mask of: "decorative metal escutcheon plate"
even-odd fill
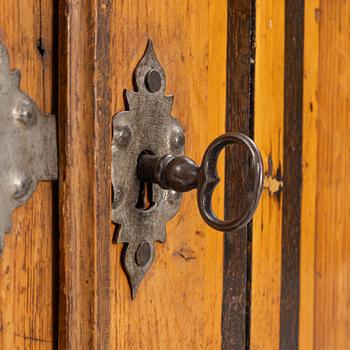
[[[32,99],[20,90],[20,71],[10,71],[8,54],[6,49],[0,42],[0,253],[3,248],[3,234],[11,230],[12,226],[11,216],[13,210],[26,202],[35,190],[38,182],[42,180],[57,180],[57,146],[56,125],[55,116],[42,114]]]
[[[123,264],[129,279],[133,298],[135,298],[138,286],[151,266],[154,258],[154,241],[165,242],[165,223],[178,212],[182,193],[196,189],[199,212],[206,223],[214,229],[224,232],[231,231],[235,232],[245,226],[251,219],[259,203],[263,187],[263,164],[260,152],[254,141],[244,134],[229,132],[219,136],[209,144],[204,154],[200,166],[184,155],[184,132],[176,119],[171,116],[173,96],[164,96],[166,80],[164,71],[156,57],[152,42],[150,40],[146,52],[135,71],[136,92],[126,91],[126,104],[130,110],[116,114],[113,121],[112,165],[112,178],[114,193],[112,211],[112,219],[117,225],[117,243],[124,243]],[[234,145],[244,148],[249,158],[249,170],[242,189],[246,192],[246,200],[242,201],[241,210],[235,217],[222,220],[216,216],[212,206],[213,193],[220,180],[217,170],[217,163],[220,152],[225,148]]]
[[[153,262],[155,252],[154,241],[165,242],[166,234],[165,224],[176,214],[179,208],[182,194],[172,190],[163,189],[156,185],[148,186],[139,181],[136,171],[138,160],[141,154],[150,154],[159,156],[170,153],[174,155],[184,155],[184,133],[179,123],[171,114],[173,103],[173,96],[165,96],[166,78],[165,73],[156,56],[152,42],[150,40],[145,53],[134,73],[134,78],[137,91],[126,91],[126,105],[128,110],[118,113],[113,120],[112,163],[113,202],[112,207],[112,221],[118,225],[117,243],[125,243],[123,257],[123,264],[131,286],[132,298],[135,298],[138,287]]]

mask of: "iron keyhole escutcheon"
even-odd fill
[[[156,241],[164,243],[166,238],[166,222],[175,216],[179,209],[183,192],[197,189],[197,201],[200,213],[207,224],[216,229],[221,231],[238,229],[248,223],[257,207],[263,187],[263,167],[260,153],[254,142],[248,137],[242,134],[228,133],[220,136],[209,145],[203,157],[201,165],[197,165],[194,161],[184,155],[185,134],[178,120],[171,115],[174,97],[165,95],[166,79],[165,73],[157,58],[152,41],[149,40],[145,54],[134,71],[135,91],[126,90],[125,95],[127,110],[118,113],[113,119],[112,162],[112,180],[113,190],[112,219],[117,225],[116,243],[124,243],[122,262],[130,284],[132,298],[135,298],[139,286],[145,275],[152,265],[154,258]],[[251,192],[247,194],[248,200],[241,213],[231,221],[220,220],[214,213],[211,206],[213,192],[219,181],[216,170],[219,153],[227,146],[233,144],[239,144],[247,149],[250,155],[253,184]]]

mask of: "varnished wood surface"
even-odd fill
[[[350,3],[346,1],[320,0],[320,15],[319,57],[318,106],[317,133],[317,184],[316,217],[315,272],[315,294],[314,349],[349,349],[350,321],[350,237],[349,233],[350,217],[350,187],[349,183],[350,163],[350,143],[349,139],[350,123],[349,113],[350,107],[350,71],[349,67],[350,57]]]
[[[303,59],[303,86],[300,77],[300,64],[292,76],[292,80],[299,76],[299,87],[293,94],[289,102],[291,109],[296,108],[292,122],[289,126],[282,120],[283,136],[291,138],[289,154],[302,147],[302,181],[289,196],[289,200],[283,197],[300,173],[289,180],[285,177],[293,173],[287,170],[283,161],[282,171],[271,177],[269,172],[264,184],[271,195],[283,184],[282,221],[294,214],[295,209],[301,204],[300,234],[292,235],[282,244],[288,249],[282,249],[279,235],[274,237],[274,230],[265,226],[274,223],[270,212],[264,214],[266,198],[263,197],[262,208],[255,217],[253,236],[251,349],[282,349],[286,348],[305,349],[347,349],[350,331],[349,302],[349,281],[350,245],[347,232],[349,206],[349,188],[347,178],[349,171],[349,146],[348,135],[350,128],[348,115],[349,103],[349,59],[350,5],[345,2],[314,0],[299,4],[299,11],[306,11],[303,27],[305,36],[304,49],[279,61],[285,67],[289,64],[295,65]],[[282,76],[277,64],[269,71],[269,64],[278,58],[277,40],[269,41],[276,22],[270,11],[277,13],[277,19],[286,16],[281,7],[269,6],[267,1],[257,1],[257,49],[255,97],[255,140],[259,145],[259,133],[266,133],[269,117],[282,116],[279,111],[270,112],[271,100],[282,91],[283,83],[269,86],[276,73]],[[285,27],[285,35],[299,22],[299,27],[290,32],[289,45],[301,45],[296,38],[301,29],[300,19],[293,17],[280,28],[280,34]],[[284,313],[289,314],[290,320],[285,319],[283,329],[278,328],[280,322],[277,318]],[[278,137],[277,133],[270,142],[266,135],[264,139],[267,145],[274,145]],[[296,233],[297,226],[290,223],[284,229]],[[300,111],[300,91],[303,92],[303,107]],[[276,133],[280,129],[275,118],[273,129]],[[283,87],[291,88],[293,81],[287,80]],[[293,171],[297,169],[295,161],[288,166]],[[300,202],[296,202],[298,190],[302,191]],[[284,275],[288,277],[287,283],[280,285]],[[297,2],[289,3],[296,11]],[[298,120],[303,122],[297,130]],[[265,79],[261,80],[262,73],[266,73]],[[261,111],[267,112],[261,119]],[[296,259],[300,250],[300,261]],[[284,161],[289,155],[283,154]],[[300,288],[297,284],[300,275]]]
[[[13,216],[13,228],[11,232],[5,235],[5,248],[0,260],[0,348],[6,350],[11,349],[51,349],[57,347],[57,293],[58,283],[57,279],[58,257],[58,230],[53,209],[52,183],[39,183],[37,190],[27,204],[16,210]],[[14,1],[0,0],[0,41],[8,47],[10,57],[11,67],[21,70],[21,88],[33,98],[43,112],[56,113],[53,96],[54,85],[52,72],[53,56],[52,31],[52,3],[48,1]]]
[[[283,149],[283,190],[282,213],[282,252],[280,320],[280,349],[298,350],[300,279],[301,208],[302,180],[303,111],[304,33],[304,14],[305,0],[285,0],[285,56],[284,79],[284,126]]]
[[[254,130],[255,140],[261,151],[264,162],[265,174],[265,187],[260,205],[254,217],[253,224],[252,282],[251,319],[251,332],[250,339],[252,350],[279,349],[280,317],[281,259],[281,242],[283,170],[283,134],[284,96],[284,1],[276,1],[257,0],[256,5],[256,53],[255,76],[255,107]]]
[[[226,2],[228,7],[227,40],[227,67],[226,84],[227,88],[226,105],[226,130],[243,133],[251,137],[253,136],[253,96],[254,92],[252,88],[254,81],[254,35],[255,23],[253,2],[230,0]],[[252,226],[248,225],[237,232],[226,232],[224,240],[223,292],[222,313],[222,350],[242,349],[249,346],[250,315],[251,255],[251,236]],[[248,157],[245,151],[233,147],[226,152],[225,167],[225,217],[229,219],[238,215],[246,197],[245,187],[248,170]]]
[[[226,0],[210,1],[128,1],[113,1],[111,17],[111,62],[112,109],[114,113],[125,109],[123,98],[123,88],[132,89],[132,72],[144,52],[148,38],[152,38],[159,59],[167,75],[167,93],[175,95],[173,113],[180,121],[186,132],[186,154],[199,162],[209,141],[224,131],[225,125],[226,73]],[[111,283],[112,287],[111,308],[111,341],[114,349],[221,349],[221,310],[222,296],[223,234],[207,227],[201,219],[196,206],[196,193],[184,194],[180,212],[167,226],[167,240],[165,244],[157,244],[154,264],[139,288],[137,298],[131,302],[128,283],[120,263],[121,245],[115,245],[111,250]],[[215,207],[222,207],[223,196],[214,202]]]
[[[302,112],[302,185],[300,233],[300,260],[283,260],[282,237],[282,214],[292,202],[284,198],[283,187],[292,182],[286,178],[284,139],[293,135],[285,127],[285,39],[285,1],[256,0],[256,37],[254,138],[262,152],[266,171],[265,188],[262,201],[254,218],[250,318],[247,294],[234,303],[247,313],[239,313],[235,307],[228,317],[245,319],[245,335],[224,341],[222,310],[224,281],[223,270],[224,247],[222,234],[207,228],[197,212],[195,193],[186,194],[179,214],[168,226],[167,243],[157,245],[157,256],[153,267],[140,287],[137,299],[131,302],[129,287],[120,263],[121,246],[112,244],[113,229],[110,225],[110,139],[112,114],[125,109],[122,93],[124,88],[132,89],[131,74],[144,51],[148,37],[153,39],[158,56],[167,73],[167,93],[176,95],[173,114],[179,118],[186,131],[186,153],[199,162],[208,142],[224,131],[226,92],[227,1],[221,0],[204,2],[192,1],[140,1],[66,0],[54,9],[51,2],[26,0],[10,2],[2,0],[0,4],[0,39],[9,49],[11,66],[22,71],[22,87],[45,112],[59,112],[60,174],[60,288],[58,284],[58,240],[57,215],[53,209],[56,198],[51,194],[54,184],[42,183],[28,204],[15,211],[13,231],[5,236],[5,250],[0,259],[0,349],[57,349],[58,329],[60,349],[215,349],[244,340],[250,342],[250,349],[283,349],[285,344],[303,349],[347,349],[349,333],[350,243],[347,231],[350,210],[348,176],[350,171],[349,154],[349,64],[350,4],[341,1],[315,0],[305,2],[305,50],[289,60],[290,65],[303,54],[303,109],[295,114],[298,118]],[[286,273],[300,274],[300,290],[295,284],[288,295],[293,297],[291,307],[283,310],[292,313],[294,328],[289,321],[281,331],[281,282]],[[215,208],[223,208],[223,195],[215,198]],[[55,55],[54,32],[59,34],[59,50]],[[241,104],[233,107],[239,112],[247,96],[242,95]],[[241,261],[249,264],[249,249]],[[240,64],[247,57],[233,56]],[[249,21],[237,14],[239,23]],[[59,89],[55,86],[59,66]],[[300,293],[299,307],[294,301]],[[297,316],[299,321],[298,332],[295,328]],[[252,126],[243,125],[252,132]]]
[[[304,45],[304,71],[303,102],[303,152],[302,156],[303,162],[302,174],[303,178],[302,187],[301,235],[300,248],[300,296],[299,319],[299,348],[303,350],[314,348],[314,295],[315,291],[314,282],[315,275],[314,273],[316,227],[316,213],[315,209],[316,203],[317,163],[317,134],[318,100],[319,42],[319,11],[320,0],[305,1]]]
[[[60,57],[59,68],[59,137],[60,159],[59,203],[60,217],[60,290],[59,345],[61,349],[113,349],[109,342],[110,316],[109,274],[110,228],[110,148],[111,120],[108,81],[109,72],[108,23],[108,7],[105,1],[94,0],[83,2],[76,0],[60,2],[59,13],[59,53]]]
[[[287,346],[309,349],[328,348],[346,348],[345,341],[348,331],[348,320],[346,315],[347,281],[347,256],[345,248],[348,243],[345,235],[347,202],[342,196],[348,193],[345,178],[347,170],[347,157],[343,165],[339,165],[340,149],[347,149],[346,136],[334,139],[330,131],[338,131],[333,121],[336,114],[344,132],[348,129],[344,117],[347,106],[347,72],[339,62],[347,62],[348,56],[340,48],[347,45],[342,38],[347,21],[348,11],[344,4],[321,2],[321,11],[316,3],[305,3],[305,51],[299,49],[286,58],[286,53],[294,52],[293,18],[286,22],[284,2],[275,3],[260,0],[256,4],[256,24],[255,139],[262,150],[266,169],[265,193],[254,222],[253,237],[251,326],[251,349],[275,349]],[[208,231],[197,221],[191,195],[186,195],[183,212],[169,226],[167,245],[159,245],[157,261],[141,287],[137,300],[131,303],[126,278],[120,266],[120,246],[111,251],[110,263],[112,295],[108,316],[112,326],[107,330],[112,348],[141,348],[145,346],[159,348],[220,348],[220,300],[222,272],[214,268],[222,256],[222,237],[208,235]],[[178,116],[195,143],[187,139],[187,153],[197,160],[210,137],[219,130],[219,119],[210,118],[212,111],[221,112],[224,71],[217,75],[217,70],[224,62],[222,27],[216,21],[220,12],[216,4],[195,6],[190,1],[184,6],[153,1],[148,3],[126,2],[100,7],[109,12],[113,23],[122,18],[120,26],[111,28],[110,61],[114,63],[111,68],[112,112],[123,110],[122,91],[125,87],[131,88],[131,73],[142,55],[149,36],[154,40],[159,57],[168,74],[168,87],[183,104],[174,106],[174,114]],[[286,76],[297,80],[295,94],[286,92]],[[301,153],[301,131],[309,137],[302,139],[303,164],[297,158],[298,168],[293,162],[293,152]],[[304,86],[301,86],[300,66],[304,57]],[[198,87],[197,76],[201,77],[201,86],[206,86],[204,102],[202,98],[203,90]],[[288,186],[289,197],[283,200],[283,186]],[[288,162],[288,174],[284,175],[284,159]],[[203,135],[199,122],[209,127]],[[301,31],[303,25],[299,16],[297,29]],[[296,16],[302,9],[303,3],[299,1]],[[331,40],[334,46],[330,56],[328,49]],[[293,198],[302,189],[303,198]],[[282,223],[284,219],[284,240],[282,245]],[[88,293],[90,306],[96,302]],[[300,215],[293,210],[302,205]],[[290,30],[287,46],[284,36]],[[300,98],[304,88],[302,112]],[[321,18],[321,27],[319,35],[317,25]],[[300,181],[300,168],[302,172],[303,188]],[[318,34],[320,38],[320,51],[318,52]],[[193,237],[188,236],[191,230],[196,233]],[[94,270],[96,282],[100,275]],[[103,265],[108,267],[108,255]],[[327,82],[333,82],[329,90]],[[289,2],[293,9],[296,4]]]

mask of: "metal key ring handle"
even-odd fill
[[[251,219],[258,205],[262,193],[263,185],[263,164],[261,155],[255,143],[246,135],[239,133],[227,133],[215,139],[208,147],[203,157],[202,163],[200,168],[198,177],[197,200],[200,213],[207,224],[213,228],[220,231],[233,231],[238,230],[247,224]],[[212,199],[213,193],[220,180],[217,173],[217,163],[220,152],[226,147],[232,144],[240,144],[247,148],[251,157],[251,168],[254,173],[254,180],[252,192],[247,193],[248,198],[244,207],[240,214],[235,218],[228,221],[219,219],[212,210]]]
[[[249,137],[239,133],[226,133],[215,139],[208,147],[203,157],[202,163],[200,167],[192,160],[185,156],[176,156],[169,154],[163,156],[143,155],[139,158],[137,174],[141,181],[155,183],[164,189],[170,189],[179,192],[186,192],[197,188],[197,200],[200,213],[207,224],[217,230],[222,231],[226,231],[237,230],[247,224],[251,219],[256,209],[260,199],[263,187],[263,165],[260,153],[256,145]],[[223,149],[232,144],[239,144],[247,148],[251,157],[250,167],[250,171],[254,173],[254,178],[252,191],[247,193],[247,199],[242,211],[237,217],[230,221],[220,220],[214,213],[212,207],[212,198],[214,190],[220,180],[217,173],[217,163],[219,154]]]

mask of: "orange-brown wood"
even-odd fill
[[[22,70],[22,87],[45,112],[59,112],[60,175],[59,202],[61,239],[60,244],[60,303],[58,327],[58,239],[57,214],[54,209],[57,198],[52,195],[54,184],[42,183],[28,203],[15,211],[13,231],[5,236],[5,249],[0,259],[0,349],[56,349],[59,327],[59,348],[64,349],[220,349],[223,282],[223,235],[206,227],[197,211],[195,192],[185,194],[180,212],[168,225],[167,243],[158,245],[154,265],[140,286],[137,299],[131,302],[129,286],[120,262],[121,246],[112,244],[113,228],[110,224],[110,148],[112,115],[124,109],[123,88],[132,89],[132,72],[144,52],[148,37],[153,39],[158,57],[167,74],[167,93],[176,95],[173,112],[186,131],[186,154],[199,162],[208,143],[224,131],[226,87],[227,1],[169,1],[151,0],[145,1],[71,0],[61,1],[58,9],[48,0],[0,1],[0,40],[8,47],[12,67]],[[303,105],[303,148],[300,276],[299,349],[347,349],[350,326],[348,307],[350,303],[350,239],[347,233],[350,208],[348,175],[350,171],[349,141],[350,45],[350,3],[330,0],[305,0],[305,31]],[[251,349],[278,349],[280,342],[281,240],[283,172],[284,54],[285,13],[284,1],[256,0],[255,114],[254,137],[262,152],[266,171],[265,188],[262,201],[254,218],[253,233],[250,342]],[[223,183],[214,201],[214,207],[219,213],[223,212]],[[55,71],[59,62],[59,83],[57,92]],[[59,51],[54,53],[54,40],[59,42]]]
[[[211,140],[224,131],[225,116],[226,46],[226,1],[161,1],[157,0],[141,1],[113,1],[111,17],[111,45],[110,50],[112,66],[111,74],[112,104],[114,112],[124,110],[123,89],[132,89],[132,72],[144,52],[148,38],[152,38],[159,59],[167,75],[167,94],[175,94],[173,113],[180,121],[186,132],[186,154],[199,162],[206,147]],[[152,268],[140,286],[136,300],[131,301],[129,286],[120,263],[121,246],[114,246],[111,254],[112,276],[111,323],[113,349],[221,349],[221,317],[223,250],[223,234],[206,227],[197,209],[195,192],[184,195],[180,213],[167,225],[167,242],[156,246],[156,258]],[[223,195],[213,201],[216,208],[222,207]]]
[[[266,175],[262,200],[253,221],[252,283],[251,310],[251,349],[279,349],[280,299],[281,277],[281,231],[282,205],[281,190],[283,186],[282,178],[283,166],[283,129],[284,67],[284,1],[276,1],[257,0],[256,5],[256,54],[255,77],[255,115],[254,130],[255,140],[262,153]]]
[[[0,260],[0,349],[51,349],[57,346],[56,320],[57,314],[57,304],[58,230],[53,209],[52,183],[39,183],[37,190],[27,204],[16,210],[13,216],[13,228],[11,233],[5,235],[5,248]],[[53,7],[51,1],[14,1],[0,0],[0,41],[8,47],[10,57],[11,67],[21,70],[22,75],[21,84],[22,89],[30,95],[44,112],[52,113],[53,95],[53,83],[52,68],[53,56],[52,33],[52,15]]]
[[[302,194],[301,233],[300,266],[300,291],[299,324],[299,345],[300,349],[313,349],[314,317],[314,298],[315,286],[314,282],[315,254],[316,197],[317,171],[317,129],[318,107],[317,88],[318,90],[319,36],[319,0],[305,1],[304,45],[304,80],[303,87],[304,91],[303,104],[303,151],[302,156],[303,162],[302,175],[303,179]]]
[[[108,228],[109,206],[109,140],[111,114],[125,109],[122,94],[124,88],[132,89],[131,75],[146,46],[147,39],[152,37],[159,58],[167,73],[168,93],[175,93],[174,115],[179,118],[186,131],[187,154],[199,162],[206,144],[224,129],[226,48],[226,1],[204,2],[186,1],[124,1],[110,3],[90,0],[87,7],[78,1],[69,1],[63,8],[66,18],[63,27],[67,29],[61,41],[65,52],[63,95],[65,119],[61,123],[61,149],[65,158],[61,182],[62,249],[61,348],[91,347],[131,349],[221,348],[222,252],[222,235],[209,229],[202,223],[195,206],[195,194],[186,194],[180,214],[168,225],[167,244],[157,245],[156,262],[140,287],[137,299],[131,302],[129,287],[120,263],[121,246],[111,245],[113,231]],[[346,180],[349,169],[346,136],[349,127],[346,115],[348,109],[349,49],[347,39],[349,32],[349,4],[324,0],[313,0],[305,3],[303,146],[300,278],[300,309],[291,312],[299,312],[299,345],[301,349],[345,348],[349,325],[346,306],[349,302],[348,283],[349,241],[346,235],[349,187]],[[283,1],[257,0],[256,11],[255,139],[262,151],[266,170],[265,189],[261,205],[255,217],[253,231],[251,330],[251,349],[278,349],[280,344],[281,238],[283,174],[284,52],[285,14]],[[222,204],[222,195],[215,199],[216,209]],[[109,107],[109,88],[113,97]]]
[[[106,1],[92,0],[83,2],[76,0],[60,1],[59,16],[60,20],[59,43],[59,103],[60,195],[59,205],[60,213],[60,297],[59,342],[60,349],[110,349],[109,337],[110,317],[109,273],[110,225],[111,201],[110,154],[111,116],[109,109],[110,102],[108,84],[109,71],[108,24],[108,7]]]
[[[347,233],[349,206],[349,188],[347,177],[350,169],[348,133],[350,129],[348,114],[349,106],[349,62],[350,4],[327,0],[305,1],[305,23],[303,103],[303,152],[300,276],[299,333],[299,349],[347,349],[350,330],[348,306],[349,302],[349,283],[350,243]],[[274,223],[279,225],[281,209],[271,195],[283,184],[269,169],[265,185],[271,196],[264,195],[260,210],[255,217],[253,237],[251,341],[252,349],[275,349],[279,347],[280,281],[280,228],[274,229]],[[256,63],[255,108],[255,140],[267,157],[271,153],[281,159],[280,151],[283,117],[283,37],[284,33],[283,18],[283,4],[271,4],[267,1],[257,1]],[[276,161],[272,157],[273,171],[276,171]],[[275,34],[276,20],[280,24]],[[276,146],[277,153],[269,151]],[[269,125],[270,119],[273,123],[270,132]]]
[[[349,116],[350,104],[350,71],[349,67],[350,57],[350,3],[346,1],[320,0],[319,74],[318,93],[317,147],[317,178],[315,276],[315,310],[314,333],[314,349],[345,349],[349,348],[350,318],[349,308],[350,302],[350,237],[349,233],[350,217],[350,186],[349,182],[350,164],[350,147],[349,140],[350,120]]]

